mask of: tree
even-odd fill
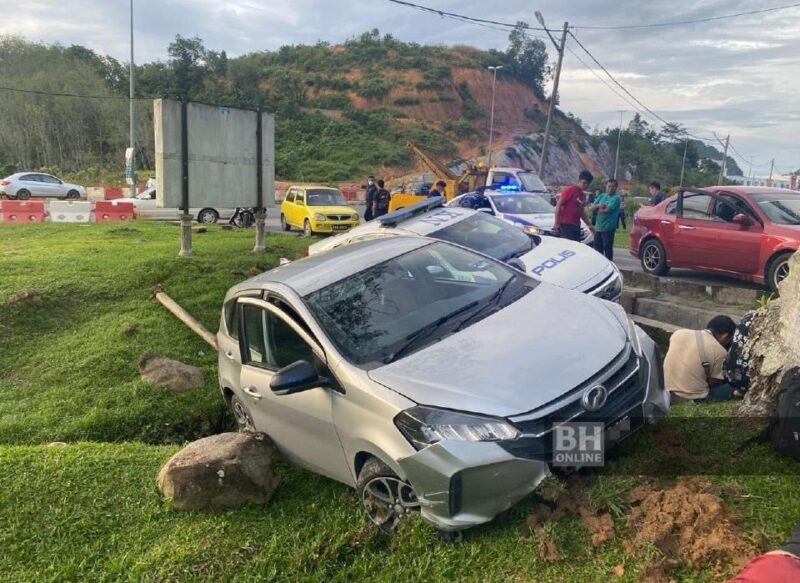
[[[208,53],[202,41],[199,37],[186,38],[176,34],[175,40],[168,46],[169,63],[173,73],[175,95],[181,98],[191,98],[201,92],[207,69],[207,63]]]
[[[509,61],[509,73],[532,88],[540,96],[544,96],[543,85],[544,81],[549,72],[547,64],[547,54],[545,44],[540,40],[531,38],[525,33],[528,27],[527,23],[519,21],[509,35],[509,46],[506,51],[506,55]]]

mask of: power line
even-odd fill
[[[601,26],[593,25],[583,26],[575,25],[573,28],[601,30],[624,30],[682,26],[734,18],[739,17],[779,11],[787,9],[800,7],[800,3],[793,3],[779,6],[724,15],[693,19],[689,20],[654,23],[634,25]]]
[[[50,92],[38,90],[34,90],[14,88],[10,87],[0,86],[0,90],[26,94],[31,94],[56,97],[64,97],[88,99],[124,100],[128,100],[128,96],[100,95],[90,95],[55,92]],[[155,98],[142,96],[134,98],[137,100],[150,100]]]
[[[441,10],[401,0],[387,0],[390,2],[425,12],[445,17],[452,18],[468,22],[479,23],[494,25],[511,28],[517,28],[517,24],[508,23],[492,20],[477,18]],[[557,29],[549,29],[542,27],[532,27],[524,24],[524,29],[543,31]]]

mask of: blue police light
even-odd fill
[[[444,197],[431,197],[426,200],[408,207],[406,207],[379,217],[376,219],[385,227],[391,227],[416,216],[437,208],[444,206],[445,201]]]
[[[521,191],[521,187],[517,185],[505,185],[500,187],[500,191],[503,192],[519,192]]]

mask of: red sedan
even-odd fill
[[[800,192],[783,189],[727,186],[683,191],[654,207],[643,207],[634,215],[630,241],[631,255],[639,256],[644,272],[655,275],[665,275],[671,267],[696,269],[734,277],[768,286],[777,293],[777,284],[789,274],[789,258],[800,246]]]

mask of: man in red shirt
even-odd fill
[[[730,581],[730,583],[762,583],[795,582],[800,581],[800,532],[800,523],[795,528],[790,541],[782,549],[769,552],[752,560],[738,576]]]
[[[591,222],[585,211],[586,195],[584,191],[589,187],[594,177],[587,169],[580,173],[577,183],[564,189],[556,205],[554,227],[561,237],[581,242],[581,218],[585,221],[590,230],[594,232]]]

